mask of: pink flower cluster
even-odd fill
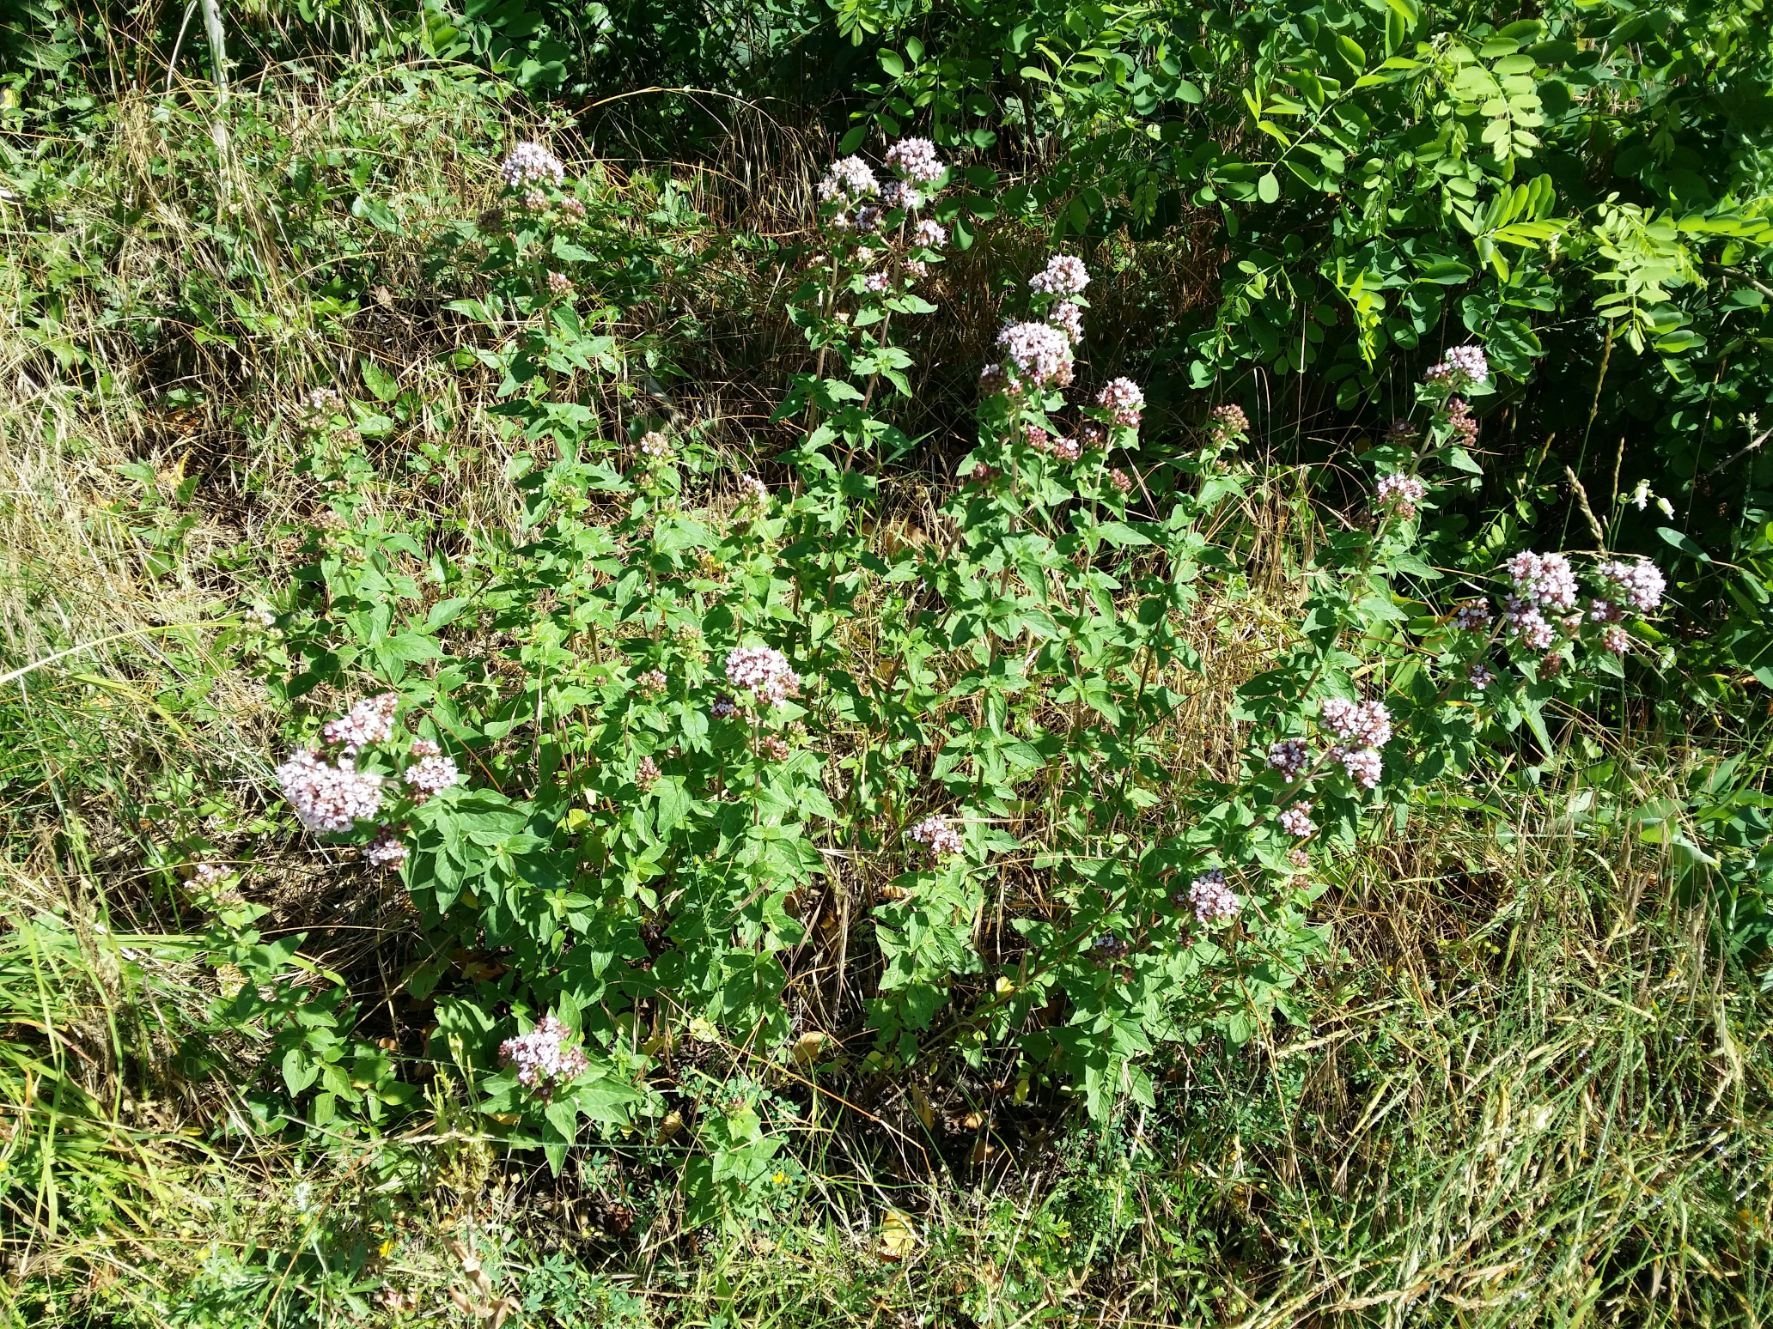
[[[1267,754],[1267,764],[1289,781],[1298,779],[1310,763],[1311,756],[1309,746],[1303,738],[1293,737],[1280,740],[1271,745]]]
[[[838,160],[831,165],[817,187],[818,198],[823,202],[849,204],[879,193],[879,183],[871,167],[859,157],[852,155]]]
[[[562,1021],[550,1014],[527,1033],[515,1036],[502,1042],[499,1050],[502,1061],[515,1068],[518,1082],[545,1099],[557,1089],[584,1074],[589,1068],[589,1061],[582,1049],[566,1046],[572,1033]]]
[[[322,737],[326,742],[339,745],[347,756],[353,755],[364,746],[388,740],[393,735],[395,713],[398,702],[397,694],[388,692],[358,701],[346,715],[329,721],[322,727]]]
[[[800,680],[781,653],[771,648],[738,647],[729,652],[725,664],[726,677],[737,688],[750,691],[756,699],[767,705],[780,705],[799,691]]]
[[[927,138],[909,137],[898,141],[885,153],[885,162],[908,180],[926,186],[932,185],[941,178],[946,168],[940,159],[935,145]]]
[[[1426,497],[1427,487],[1424,481],[1417,476],[1393,473],[1380,477],[1376,489],[1376,496],[1381,506],[1388,506],[1400,516],[1407,519],[1416,513],[1417,505]]]
[[[1508,559],[1505,567],[1521,599],[1541,608],[1566,611],[1575,607],[1578,593],[1576,578],[1567,557],[1557,553],[1542,555],[1529,551],[1523,551]]]
[[[1055,436],[1043,428],[1031,425],[1024,428],[1024,435],[1029,444],[1037,450],[1047,453],[1063,461],[1077,461],[1081,455],[1081,447],[1077,440],[1063,436]]]
[[[1542,555],[1522,550],[1504,564],[1516,591],[1504,601],[1504,617],[1510,628],[1530,649],[1548,650],[1555,640],[1555,632],[1542,610],[1566,612],[1576,607],[1578,590],[1576,579],[1567,557],[1557,553]]]
[[[933,219],[924,218],[918,221],[912,230],[912,237],[915,244],[927,248],[941,248],[948,243],[949,235],[947,229]]]
[[[1510,629],[1529,647],[1536,650],[1545,650],[1551,647],[1555,639],[1555,632],[1538,607],[1528,600],[1512,595],[1504,600],[1504,617]]]
[[[753,512],[759,511],[767,506],[771,493],[765,482],[755,475],[747,473],[740,476],[738,483],[738,491],[737,506],[741,509]]]
[[[412,754],[419,759],[405,770],[403,778],[415,803],[422,803],[460,782],[460,773],[453,759],[443,755],[436,744],[428,740],[419,739],[412,744]]]
[[[1602,564],[1599,570],[1600,577],[1612,585],[1632,608],[1642,613],[1653,612],[1661,603],[1666,585],[1664,576],[1654,564],[1643,559],[1629,561],[1616,559]]]
[[[1486,354],[1480,346],[1470,344],[1446,350],[1442,361],[1427,370],[1426,378],[1433,382],[1447,381],[1459,386],[1486,383],[1489,378],[1489,368]]]
[[[1358,746],[1381,747],[1392,737],[1392,726],[1388,710],[1383,703],[1372,701],[1355,702],[1341,698],[1330,698],[1323,703],[1321,713],[1322,723],[1338,740]]]
[[[1065,385],[1071,380],[1073,355],[1070,339],[1062,331],[1046,323],[1026,321],[1008,324],[999,332],[996,346],[1021,377],[1037,385]]]
[[[528,189],[541,184],[561,185],[565,177],[565,166],[554,154],[541,144],[531,141],[524,141],[516,144],[501,163],[500,175],[505,187],[512,189]]]
[[[1063,299],[1080,296],[1087,287],[1090,279],[1084,263],[1073,255],[1057,254],[1050,257],[1044,269],[1029,280],[1030,290],[1036,294]]]
[[[1199,922],[1205,924],[1228,921],[1236,917],[1242,906],[1242,900],[1226,885],[1224,873],[1219,869],[1212,869],[1198,877],[1191,883],[1187,898]]]
[[[880,196],[881,204],[884,209],[901,209],[910,212],[922,207],[925,201],[924,194],[914,186],[904,181],[891,180],[882,184]]]
[[[961,837],[945,818],[939,815],[932,815],[916,823],[908,833],[908,838],[924,847],[931,861],[936,862],[947,856],[957,855],[963,853],[964,845]]]
[[[1116,424],[1128,428],[1136,428],[1140,421],[1145,404],[1143,393],[1138,384],[1125,377],[1116,377],[1103,386],[1096,398],[1096,404],[1105,410]]]
[[[1387,743],[1392,735],[1392,726],[1388,710],[1382,703],[1375,701],[1354,702],[1340,698],[1333,698],[1322,703],[1321,722],[1340,741],[1329,753],[1361,787],[1371,789],[1379,784],[1382,773],[1382,759],[1379,749]]]
[[[375,867],[385,870],[397,870],[408,858],[408,846],[400,840],[392,827],[383,826],[378,829],[376,837],[363,849],[365,860]]]
[[[1223,443],[1234,437],[1248,437],[1250,422],[1242,408],[1233,403],[1217,407],[1210,413],[1208,427],[1210,435],[1215,442]]]
[[[381,808],[383,777],[356,769],[351,756],[341,755],[333,765],[322,760],[318,753],[306,749],[295,752],[275,771],[282,792],[305,827],[316,834],[341,834],[352,830],[358,821],[374,819]]]
[[[1084,334],[1082,306],[1074,301],[1062,301],[1055,304],[1047,311],[1046,320],[1049,324],[1063,332],[1074,347],[1082,342]]]
[[[395,733],[396,694],[390,692],[359,700],[346,714],[328,721],[322,728],[322,740],[339,748],[337,759],[329,763],[315,750],[300,750],[290,755],[275,771],[281,790],[305,828],[317,834],[344,834],[379,815],[388,781],[383,775],[357,769],[355,760],[362,747],[391,740]],[[402,776],[413,802],[420,803],[461,779],[454,762],[443,756],[436,742],[416,738],[409,748],[414,760]],[[409,852],[393,827],[383,824],[363,851],[366,862],[383,869],[398,868]]]
[[[1463,602],[1456,607],[1452,619],[1454,627],[1462,631],[1479,631],[1486,630],[1493,620],[1493,612],[1488,602],[1480,599]]]
[[[1287,808],[1280,813],[1278,819],[1281,826],[1288,834],[1301,839],[1311,836],[1317,828],[1310,815],[1313,805],[1309,802],[1300,802]]]
[[[1376,748],[1359,748],[1337,747],[1331,754],[1340,762],[1351,779],[1364,788],[1371,789],[1377,787],[1382,777],[1382,756]]]
[[[1468,405],[1462,398],[1454,397],[1449,399],[1446,406],[1448,420],[1453,436],[1461,445],[1469,447],[1476,442],[1479,430],[1477,422]]]

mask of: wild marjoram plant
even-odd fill
[[[431,946],[404,986],[434,1003],[436,1059],[457,1064],[491,1122],[560,1165],[574,1140],[667,1110],[659,1067],[684,1029],[782,1059],[797,1036],[874,1031],[864,1074],[1013,1052],[1106,1117],[1120,1100],[1154,1101],[1146,1062],[1159,1044],[1250,1038],[1329,941],[1310,913],[1340,854],[1398,824],[1431,786],[1460,780],[1521,729],[1549,756],[1548,706],[1581,700],[1587,675],[1638,649],[1663,581],[1648,562],[1520,551],[1499,568],[1449,569],[1426,558],[1437,490],[1469,480],[1477,425],[1467,400],[1492,390],[1482,349],[1452,347],[1418,389],[1420,413],[1367,455],[1377,472],[1365,520],[1344,521],[1301,575],[1297,635],[1273,665],[1241,683],[1233,710],[1244,755],[1179,774],[1171,757],[1201,661],[1187,638],[1205,586],[1240,574],[1230,539],[1255,478],[1237,458],[1249,424],[1235,405],[1217,409],[1206,445],[1179,457],[1142,446],[1139,385],[1085,382],[1079,346],[1089,272],[1063,253],[1028,281],[1028,310],[1004,326],[982,378],[978,440],[942,510],[953,539],[884,550],[870,529],[875,470],[911,445],[891,420],[913,359],[891,339],[896,322],[924,314],[949,235],[933,214],[949,171],[927,140],[905,139],[885,154],[886,179],[857,156],[833,164],[822,186],[823,232],[791,305],[817,363],[793,382],[778,418],[808,422],[785,487],[718,473],[689,429],[631,420],[632,442],[597,437],[595,413],[559,395],[570,374],[623,349],[570,314],[574,289],[543,274],[593,247],[584,199],[546,148],[521,144],[505,162],[510,234],[486,244],[495,297],[460,305],[511,334],[491,352],[524,437],[557,453],[520,476],[528,502],[522,535],[439,558],[373,523],[337,533],[281,618],[295,694],[368,667],[379,689],[286,758],[278,779],[308,832],[363,845],[367,864],[402,877]],[[279,1034],[291,1093],[312,1084],[310,1047],[344,1064],[352,1012],[341,1002]],[[728,1113],[701,1126],[703,1148],[768,1151]],[[352,1076],[328,1075],[328,1114],[350,1108]],[[826,965],[797,968],[832,924],[843,919]]]

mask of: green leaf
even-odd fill
[[[1257,183],[1257,193],[1261,201],[1266,204],[1273,204],[1279,199],[1281,191],[1279,178],[1274,171],[1270,170],[1261,176]]]
[[[361,376],[367,388],[382,402],[391,402],[399,393],[399,387],[396,379],[367,358],[360,363]]]
[[[299,1095],[315,1083],[320,1073],[320,1066],[309,1058],[303,1048],[293,1047],[285,1052],[281,1064],[282,1077],[292,1096]]]
[[[1664,526],[1657,529],[1658,536],[1667,543],[1689,557],[1699,562],[1708,564],[1713,560],[1691,538],[1684,533],[1669,527]]]

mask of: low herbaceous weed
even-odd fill
[[[672,1111],[677,1043],[695,1029],[777,1065],[811,1035],[842,1041],[847,1066],[870,1076],[1005,1063],[1060,1086],[1103,1122],[1127,1103],[1153,1109],[1161,1047],[1257,1039],[1296,1002],[1336,944],[1314,907],[1350,858],[1380,846],[1426,804],[1513,762],[1553,762],[1606,677],[1655,646],[1663,579],[1651,563],[1598,550],[1499,554],[1435,528],[1439,498],[1475,480],[1469,400],[1494,390],[1482,348],[1453,346],[1420,383],[1416,413],[1371,451],[1367,510],[1328,534],[1282,598],[1291,630],[1234,679],[1214,751],[1182,719],[1208,680],[1195,616],[1247,592],[1247,522],[1264,480],[1240,456],[1249,424],[1234,406],[1215,412],[1206,446],[1191,454],[1143,444],[1144,393],[1130,378],[1085,381],[1080,315],[1092,277],[1079,257],[1058,252],[1031,276],[982,373],[976,437],[939,508],[949,541],[887,550],[877,541],[878,465],[914,446],[894,422],[914,362],[895,333],[940,307],[920,292],[947,257],[937,209],[954,168],[914,138],[868,161],[844,157],[820,181],[821,225],[789,307],[813,357],[778,409],[807,431],[766,478],[729,472],[688,422],[632,416],[625,437],[603,438],[572,392],[586,364],[630,351],[578,310],[592,253],[626,241],[597,233],[590,190],[539,144],[519,143],[501,167],[505,209],[479,240],[492,294],[462,304],[497,324],[501,406],[527,445],[515,469],[525,506],[518,530],[443,551],[340,500],[301,577],[277,597],[274,688],[311,715],[310,697],[359,696],[286,756],[276,778],[299,824],[402,880],[424,950],[402,985],[434,1012],[430,1057],[466,1079],[490,1125],[561,1169],[572,1145],[642,1129]],[[318,1091],[324,1118],[385,1109],[399,1068],[350,1034],[362,1014],[339,987],[274,1032],[290,1113]],[[728,1204],[749,1203],[755,1126],[733,1134],[730,1113],[700,1127]]]
[[[1543,288],[1510,288],[1505,319],[1444,264],[1414,286],[1340,271],[1365,368],[1323,397],[1392,423],[1321,448],[1308,401],[1174,359],[1267,338],[1268,323],[1147,337],[1185,275],[1159,268],[1175,237],[1052,222],[1043,175],[993,176],[1015,148],[943,129],[805,153],[818,136],[778,126],[731,162],[629,167],[543,116],[512,127],[502,84],[461,79],[447,61],[499,50],[510,7],[426,23],[427,58],[260,100],[235,89],[227,179],[210,175],[214,123],[199,90],[129,95],[75,133],[40,136],[0,222],[24,256],[6,355],[29,389],[0,408],[5,533],[0,772],[9,902],[0,936],[0,1244],[4,1314],[41,1325],[1295,1324],[1751,1323],[1767,1304],[1767,1006],[1739,965],[1768,851],[1751,713],[1753,577],[1702,599],[1692,541],[1641,554],[1649,481],[1594,502],[1573,473],[1562,531],[1542,508],[1552,487],[1507,459],[1548,390],[1523,318]],[[1554,205],[1542,176],[1499,201],[1480,243],[1514,255]],[[1224,319],[1302,276],[1285,248],[1226,272]],[[1269,205],[1270,186],[1210,167],[1212,185]],[[905,50],[906,78],[975,76]],[[1327,305],[1303,336],[1334,337]]]

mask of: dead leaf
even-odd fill
[[[823,1049],[830,1039],[827,1034],[815,1030],[802,1034],[795,1042],[791,1051],[792,1059],[797,1065],[804,1066],[810,1065],[819,1060]]]
[[[879,1233],[875,1246],[875,1252],[880,1259],[889,1262],[899,1262],[909,1257],[916,1250],[919,1240],[914,1220],[908,1214],[896,1209],[888,1209],[883,1216]]]

